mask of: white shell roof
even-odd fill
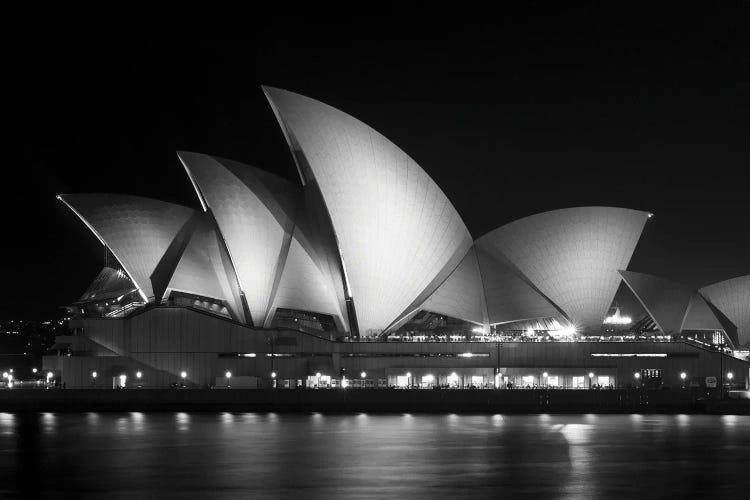
[[[577,326],[590,331],[599,330],[617,291],[621,278],[617,270],[626,269],[649,215],[645,212],[627,209],[607,207],[578,207],[551,211],[534,215],[512,222],[493,231],[480,238],[477,243],[489,252],[501,255],[519,271],[522,276],[566,314]]]
[[[472,248],[453,272],[429,298],[422,304],[421,309],[442,314],[482,325],[488,324],[482,280],[475,250]]]
[[[233,317],[244,322],[244,312],[241,304],[234,272],[225,255],[218,236],[208,220],[209,216],[205,214],[192,232],[190,239],[180,257],[177,265],[168,284],[168,289],[177,290],[224,301]]]
[[[355,305],[360,333],[366,335],[379,333],[409,312],[409,305],[429,295],[441,284],[440,274],[450,272],[472,245],[472,239],[460,216],[442,191],[417,163],[389,140],[362,122],[326,104],[288,91],[263,87],[304,176],[312,174],[319,185],[337,237],[351,296]]]
[[[696,290],[692,297],[682,325],[682,330],[724,330],[724,327],[707,304],[702,296]],[[737,339],[732,339],[735,343]]]
[[[712,304],[718,309],[737,327],[738,339],[740,345],[747,345],[750,341],[750,275],[746,275],[710,285],[700,289],[700,293]]]
[[[296,237],[293,236],[284,266],[282,275],[274,295],[272,310],[268,317],[264,326],[270,327],[274,312],[278,308],[283,308],[328,314],[335,317],[342,318],[343,314],[339,307],[335,292],[331,288],[330,281],[325,278],[309,253],[305,250]]]
[[[694,287],[676,282],[657,276],[629,271],[619,271],[625,282],[663,333],[668,334],[675,334],[680,332],[694,292]]]
[[[58,196],[90,228],[103,244],[108,247],[140,290],[145,299],[154,301],[154,291],[151,279],[154,272],[177,235],[196,212],[189,208],[157,200],[135,196],[111,194],[73,194]]]
[[[476,248],[483,283],[489,323],[496,324],[541,318],[561,317],[562,313],[551,303],[528,283],[519,276],[504,259],[501,255],[492,255],[492,249],[485,250],[482,243],[478,242]]]
[[[280,279],[284,260],[289,247],[296,209],[295,196],[301,188],[256,168],[223,159],[195,153],[179,152],[179,157],[193,182],[204,205],[213,213],[227,246],[249,308],[253,324],[260,327],[267,321],[272,301],[273,290]]]

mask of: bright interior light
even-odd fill
[[[605,317],[604,324],[624,325],[632,324],[632,318],[628,316],[622,316],[618,307],[612,316]]]
[[[548,376],[548,372],[544,372],[543,374],[543,378],[547,378]]]
[[[48,372],[47,374],[47,378],[49,379],[53,377],[53,373],[52,372]]]
[[[321,377],[321,373],[319,372],[317,372],[316,375],[317,378],[320,378]]]
[[[434,380],[434,376],[430,374],[429,374],[422,377],[422,381],[425,383],[432,383]]]
[[[407,372],[406,375],[407,378],[410,378],[411,377],[411,373],[409,372]]]

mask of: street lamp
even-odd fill
[[[136,374],[136,378],[141,379],[142,377],[142,373],[141,371],[137,371]]]
[[[271,372],[271,376],[274,380],[275,379],[277,375],[275,371],[273,372]],[[318,377],[320,376],[318,373]]]
[[[38,368],[32,368],[32,373],[35,374],[36,374],[38,370],[36,369]]]
[[[687,375],[686,374],[684,371],[680,373],[680,378],[683,380],[685,380]]]
[[[180,376],[183,380],[186,379],[187,375],[186,371],[182,371]]]
[[[733,378],[733,374],[732,372],[728,372],[727,375],[728,382],[727,384],[729,389],[731,389],[732,380]]]
[[[227,380],[227,388],[231,388],[230,381],[232,374],[230,371],[228,371],[225,373],[225,377]]]
[[[411,388],[411,378],[412,374],[409,372],[406,373],[407,381],[407,387],[410,388]]]
[[[98,375],[96,371],[93,371],[92,374],[92,378],[96,379]]]
[[[588,376],[589,378],[589,387],[591,390],[592,386],[593,380],[595,374],[593,372],[589,372]]]
[[[365,379],[367,375],[365,371],[364,371],[362,372],[361,373],[361,378],[364,379]]]

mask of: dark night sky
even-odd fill
[[[354,16],[348,20],[266,12],[225,18],[154,13],[104,16],[92,25],[83,13],[49,13],[45,20],[21,14],[3,36],[6,138],[4,155],[1,318],[39,318],[54,315],[55,307],[75,300],[102,266],[100,243],[53,196],[71,192],[112,192],[137,194],[200,207],[174,151],[184,149],[229,157],[298,180],[287,147],[261,91],[261,83],[286,88],[329,103],[368,123],[408,152],[447,193],[475,237],[517,218],[550,209],[584,205],[622,206],[654,212],[629,268],[700,285],[750,272],[750,35],[748,9],[729,2],[697,11],[675,4],[661,9],[605,10],[587,6],[550,8],[538,3],[524,3],[524,9],[483,16],[485,24],[462,24],[449,13],[442,20],[385,8],[374,17]]]

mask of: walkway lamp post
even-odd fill
[[[589,380],[589,389],[593,388],[592,387],[593,381],[593,379],[595,375],[593,372],[589,372],[588,376]]]

